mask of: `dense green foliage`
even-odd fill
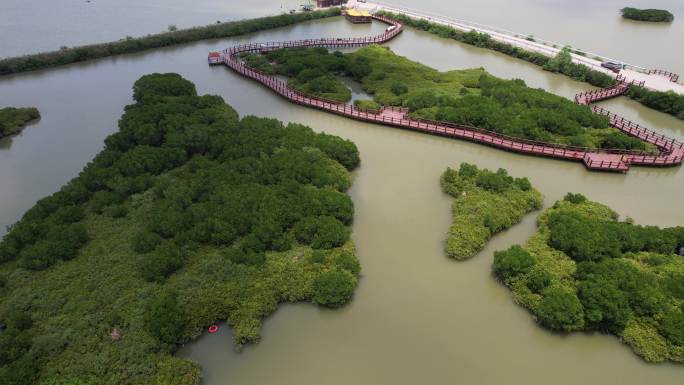
[[[471,45],[483,48],[491,49],[516,58],[524,60],[543,67],[548,70],[556,70],[553,72],[559,72],[571,77],[576,80],[585,81],[593,85],[600,87],[604,87],[615,84],[615,80],[611,77],[601,72],[593,70],[585,66],[576,64],[556,67],[552,65],[547,67],[548,63],[555,60],[540,53],[526,50],[507,43],[500,42],[492,39],[490,35],[474,31],[464,32],[455,29],[451,27],[436,23],[423,19],[416,19],[400,14],[395,14],[390,12],[382,11],[381,13],[406,25],[438,35],[444,38],[450,38]]]
[[[135,38],[129,37],[118,41],[70,48],[65,48],[55,51],[8,58],[0,60],[0,75],[29,71],[111,56],[137,52],[157,48],[170,46],[208,39],[222,38],[286,26],[305,21],[340,15],[340,8],[330,8],[330,9],[307,13],[281,14],[281,15],[242,20],[172,31]]]
[[[552,286],[542,291],[542,297],[538,307],[537,315],[542,323],[552,329],[557,330],[571,331],[582,326],[583,320],[582,305],[574,293],[560,287]]]
[[[351,297],[355,286],[353,277],[349,271],[339,270],[330,270],[319,275],[314,282],[314,292],[315,290],[314,300],[316,303],[330,307],[339,307],[346,303]]]
[[[150,301],[148,308],[145,314],[145,321],[148,331],[157,338],[160,342],[172,345],[176,343],[182,336],[185,325],[184,316],[175,293],[168,291],[164,291]]]
[[[373,100],[365,99],[359,99],[354,101],[354,106],[356,106],[359,110],[372,113],[378,113],[380,112],[382,107],[380,104]]]
[[[571,56],[572,50],[566,46],[559,51],[557,55],[546,62],[543,66],[544,70],[563,74],[577,81],[583,81],[599,87],[606,87],[615,84],[615,80],[610,76],[602,72],[593,70],[587,66],[582,64],[574,63]]]
[[[661,229],[654,226],[641,226],[617,220],[617,215],[607,207],[588,200],[580,194],[568,194],[565,198],[543,213],[538,220],[539,231],[523,247],[517,246],[495,253],[493,271],[513,292],[516,301],[528,308],[545,327],[562,331],[595,330],[617,335],[646,360],[654,362],[669,360],[684,362],[684,257],[675,254],[684,243],[684,227]]]
[[[342,74],[361,82],[365,91],[373,95],[373,102],[364,100],[354,103],[364,110],[376,112],[384,105],[408,107],[411,117],[443,121],[474,126],[519,138],[587,147],[630,149],[643,149],[650,148],[646,143],[628,136],[609,126],[607,118],[593,113],[587,106],[578,105],[562,97],[551,94],[540,89],[528,88],[522,80],[508,81],[491,76],[481,69],[441,72],[399,56],[386,48],[378,46],[369,46],[347,54],[329,52],[321,48],[280,49],[261,56],[262,60],[249,57],[246,62],[265,72],[282,74],[290,77],[290,85],[299,90],[313,95],[339,100],[348,99],[348,90],[334,76]],[[331,83],[338,82],[347,92],[336,91],[334,87],[329,88],[331,93],[319,92],[325,88],[312,88],[312,82],[305,79],[325,79]]]
[[[345,76],[360,81],[372,71],[366,58],[349,55],[344,55],[341,51],[329,52],[326,48],[318,47],[316,48],[303,48],[281,49],[268,52],[264,55],[252,53],[242,55],[246,65],[266,73],[287,76],[289,86],[301,92],[315,97],[327,99],[339,102],[348,102],[351,98],[351,92],[347,87],[338,77]]]
[[[0,138],[9,135],[15,134],[21,130],[27,123],[40,117],[39,111],[35,107],[21,108],[5,107],[7,108],[0,108]]]
[[[332,53],[321,47],[316,48],[303,48],[283,49],[271,51],[264,55],[250,53],[242,56],[246,64],[265,73],[287,76],[289,86],[303,93],[320,98],[341,102],[345,102],[351,100],[351,92],[338,77],[347,76],[359,81],[371,71],[366,59],[345,55],[338,51]]]
[[[641,9],[626,7],[621,10],[622,17],[628,19],[641,21],[658,22],[670,22],[674,20],[674,15],[670,12],[666,10],[654,9]]]
[[[665,232],[653,226],[639,226],[624,222],[604,221],[590,219],[578,213],[568,212],[570,213],[555,213],[549,216],[548,225],[551,232],[549,243],[554,248],[562,251],[576,261],[597,261],[606,258],[615,258],[626,252],[651,252],[665,254],[675,252],[679,241],[677,233],[671,232]]]
[[[684,119],[684,95],[676,93],[673,91],[663,92],[650,90],[643,87],[632,86],[627,92],[627,96],[650,108],[672,115],[680,119]]]
[[[353,57],[365,57],[373,69],[372,73],[363,78],[364,89],[374,95],[374,99],[381,105],[400,105],[408,107],[412,117],[476,126],[513,137],[587,147],[645,149],[645,143],[630,137],[610,127],[606,118],[592,113],[590,109],[540,89],[528,88],[522,80],[503,80],[490,75],[480,69],[441,72],[398,56],[381,47],[367,47],[349,55]],[[398,90],[397,84],[404,85]]]
[[[328,307],[339,307],[351,298],[360,269],[351,241],[349,225],[353,222],[353,202],[344,192],[350,185],[350,171],[360,163],[355,144],[331,135],[315,133],[308,127],[255,117],[242,118],[218,96],[197,96],[194,85],[176,74],[152,74],[144,76],[134,84],[135,104],[128,106],[119,122],[120,130],[105,139],[105,148],[78,175],[59,191],[39,201],[9,231],[0,243],[0,323],[8,327],[0,333],[0,384],[149,384],[198,384],[200,371],[196,364],[171,357],[177,345],[197,337],[206,326],[218,320],[229,320],[237,346],[258,339],[262,318],[274,311],[281,301],[311,301]]]
[[[515,245],[505,252],[495,252],[493,267],[494,272],[499,276],[505,279],[509,279],[518,275],[528,273],[531,267],[536,263],[535,258],[519,246]]]
[[[453,222],[449,231],[446,243],[446,252],[449,257],[461,260],[472,257],[483,248],[492,235],[509,228],[520,221],[527,213],[542,207],[542,198],[540,193],[534,189],[526,178],[512,178],[503,168],[494,173],[486,169],[479,169],[474,165],[463,163],[457,171],[449,168],[441,175],[441,185],[444,192],[454,197],[452,208]],[[501,262],[501,266],[510,266],[517,265],[519,269],[523,269],[527,262],[510,259]]]

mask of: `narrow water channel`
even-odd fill
[[[355,141],[363,159],[350,193],[357,208],[353,231],[363,269],[360,285],[351,304],[334,312],[305,304],[285,305],[264,323],[262,342],[235,353],[227,327],[220,334],[204,336],[180,350],[177,355],[202,363],[206,385],[247,384],[529,384],[681,384],[684,380],[684,366],[671,364],[647,365],[614,337],[595,334],[555,335],[537,326],[527,312],[513,303],[508,292],[489,275],[493,251],[522,242],[534,232],[535,215],[492,240],[484,251],[468,262],[453,262],[444,256],[441,245],[450,220],[450,201],[439,189],[438,177],[445,168],[467,162],[494,169],[505,166],[515,176],[527,176],[544,195],[547,207],[569,191],[580,192],[634,218],[638,223],[670,226],[684,223],[682,168],[657,169],[635,168],[625,175],[587,172],[582,164],[512,154],[471,143],[357,122],[291,104],[268,90],[221,67],[206,67],[206,52],[249,40],[264,41],[323,36],[361,36],[382,31],[383,25],[349,25],[340,17],[232,39],[206,42],[70,66],[49,71],[0,78],[0,105],[35,105],[42,111],[43,119],[0,150],[0,224],[10,225],[39,198],[52,192],[76,174],[101,148],[104,137],[114,131],[124,105],[131,102],[131,85],[139,76],[151,72],[177,72],[196,83],[199,93],[220,94],[243,115],[252,114],[299,122]],[[523,79],[529,84],[568,97],[587,86],[504,56],[409,29],[388,45],[397,53],[442,70],[482,66],[497,76]],[[607,103],[618,112],[681,139],[684,134],[684,123],[621,99]]]

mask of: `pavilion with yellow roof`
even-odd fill
[[[353,23],[371,23],[372,20],[371,15],[368,11],[363,10],[351,9],[346,9],[345,14],[346,18]]]

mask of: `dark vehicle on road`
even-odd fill
[[[622,68],[623,70],[623,64],[618,62],[610,61],[605,61],[601,63],[602,68],[603,67],[609,69],[614,72],[619,72]]]

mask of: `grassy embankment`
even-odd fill
[[[18,133],[23,129],[26,124],[33,120],[40,118],[40,113],[35,107],[19,108],[7,107],[5,108],[0,108],[0,138]]]
[[[441,37],[453,39],[474,46],[494,50],[519,59],[524,60],[542,67],[548,71],[561,73],[579,81],[583,81],[595,86],[604,87],[615,84],[615,79],[601,72],[593,70],[584,65],[572,63],[568,54],[572,50],[567,46],[557,57],[553,58],[504,43],[493,40],[489,35],[472,31],[465,33],[450,27],[422,19],[411,18],[403,15],[386,12],[381,12],[387,16],[400,21],[408,26],[435,34]],[[627,96],[648,107],[674,116],[680,119],[684,119],[684,95],[673,92],[652,91],[641,87],[632,87]],[[584,55],[581,51],[573,50],[574,53]]]
[[[441,182],[442,190],[454,198],[452,209],[453,222],[447,235],[446,252],[449,257],[459,260],[463,260],[473,256],[484,247],[487,241],[495,234],[505,230],[520,222],[525,215],[542,207],[542,196],[530,183],[526,178],[514,178],[508,175],[506,170],[500,169],[496,172],[492,172],[486,169],[479,169],[474,165],[463,163],[457,171],[449,168],[441,175]]]
[[[5,75],[48,68],[78,62],[111,56],[138,52],[146,50],[188,43],[203,40],[230,37],[270,29],[282,27],[306,21],[340,15],[340,8],[331,8],[326,10],[307,13],[286,14],[221,23],[149,35],[135,38],[129,37],[118,41],[67,48],[54,51],[7,58],[0,60],[0,75]]]
[[[522,246],[514,246],[507,250],[495,253],[493,269],[498,278],[512,290],[515,301],[528,309],[543,326],[558,331],[597,331],[616,335],[647,361],[656,362],[668,360],[684,362],[684,257],[675,254],[684,243],[684,231],[682,227],[662,229],[656,227],[633,225],[631,220],[620,222],[616,213],[606,206],[588,200],[579,194],[569,194],[538,217],[538,231]]]
[[[357,282],[360,268],[349,233],[354,211],[351,199],[344,193],[351,183],[350,171],[359,165],[358,150],[353,143],[331,135],[317,134],[306,126],[253,117],[240,118],[219,96],[197,96],[193,84],[175,74],[143,76],[134,86],[134,104],[127,107],[119,123],[120,130],[105,139],[105,148],[77,176],[56,193],[39,201],[11,228],[0,243],[0,321],[7,329],[0,331],[0,383],[5,384],[89,385],[94,384],[199,384],[200,372],[198,364],[172,357],[176,347],[197,337],[211,322],[226,320],[232,325],[236,346],[258,340],[262,319],[274,311],[281,302],[309,301],[323,306],[338,307],[349,301]]]
[[[349,99],[349,92],[337,76],[347,76],[361,83],[365,91],[374,96],[372,101],[355,101],[360,108],[377,111],[381,106],[405,106],[413,117],[475,126],[517,138],[594,148],[653,149],[651,145],[626,135],[609,126],[607,118],[592,113],[588,107],[578,105],[566,99],[541,90],[529,88],[520,80],[509,81],[497,78],[480,69],[472,69],[441,72],[421,64],[396,55],[389,49],[378,46],[368,46],[351,53],[329,52],[323,48],[289,49],[273,51],[267,54],[249,54],[244,57],[246,63],[262,71],[288,76],[290,85],[308,94],[344,101]]]
[[[621,9],[622,18],[640,21],[657,22],[670,22],[674,20],[674,15],[670,12],[666,10],[654,9],[640,9],[628,7]]]

